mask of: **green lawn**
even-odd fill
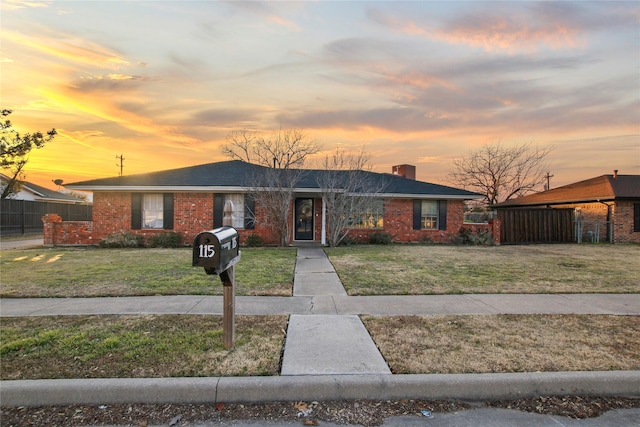
[[[325,249],[350,295],[446,294],[467,293],[640,293],[640,245],[583,244],[578,245],[480,246],[422,245],[358,246]],[[191,266],[191,249],[108,249],[86,248],[42,248],[5,251],[0,252],[0,297],[64,297],[197,294],[222,295],[222,287],[219,277],[206,275],[203,269]],[[236,295],[291,295],[296,256],[296,248],[243,248],[241,261],[236,265]]]
[[[640,245],[576,244],[570,245],[483,246],[418,245],[364,246],[344,247],[326,250],[344,285],[350,295],[443,294],[474,293],[640,293]]]
[[[2,251],[0,255],[1,285],[0,297],[64,297],[199,294],[222,295],[222,285],[218,276],[207,275],[202,268],[192,267],[192,253],[190,248],[170,249],[108,249],[86,248],[42,248],[34,249]],[[236,295],[291,295],[296,255],[295,248],[246,248],[241,250],[241,260],[236,267]]]
[[[280,359],[288,316],[236,316],[235,348],[225,351],[222,341],[222,317],[199,315],[142,316],[73,316],[2,318],[2,329],[0,379],[5,380],[49,378],[113,378],[199,376],[278,375]]]

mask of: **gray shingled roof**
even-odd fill
[[[222,191],[226,188],[230,191],[252,187],[251,179],[265,167],[237,160],[233,160],[149,173],[84,181],[65,185],[69,189],[96,191],[173,191],[188,190],[193,191],[199,189],[210,191],[215,190]],[[370,172],[363,172],[367,178],[385,184],[383,193],[393,195],[438,196],[446,198],[474,199],[482,196],[473,192],[446,186],[413,180],[394,175]],[[320,170],[304,170],[303,176],[297,187],[297,191],[319,191],[318,177],[324,171]]]
[[[61,202],[68,203],[81,203],[82,200],[72,196],[58,192],[36,184],[26,181],[20,181],[20,183],[24,189],[29,191],[37,196],[38,200],[47,201]],[[8,181],[10,178],[3,174],[1,174],[3,181]]]

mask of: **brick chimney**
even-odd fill
[[[618,171],[617,169],[613,171],[613,178],[616,179],[618,175]]]
[[[392,174],[400,176],[409,179],[416,180],[416,167],[413,165],[404,164],[402,165],[392,166]]]

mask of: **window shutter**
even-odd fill
[[[417,230],[421,229],[421,213],[422,201],[420,200],[413,200],[413,230]]]
[[[634,206],[634,232],[640,232],[640,203],[635,203]]]
[[[244,200],[245,213],[244,218],[244,229],[255,229],[255,218],[254,214],[255,210],[255,199],[248,194],[246,194]]]
[[[173,230],[174,216],[174,197],[173,193],[163,193],[163,229],[169,230]]]
[[[213,227],[216,228],[222,227],[223,223],[224,198],[224,194],[214,194],[214,202],[213,223]]]
[[[446,200],[442,200],[438,202],[438,220],[439,230],[446,230],[447,228],[447,202]]]
[[[131,193],[131,229],[137,230],[141,229],[142,223],[142,194],[138,193]]]

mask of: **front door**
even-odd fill
[[[313,219],[313,198],[297,198],[295,201],[295,225],[294,240],[313,240],[313,232],[314,228]]]

